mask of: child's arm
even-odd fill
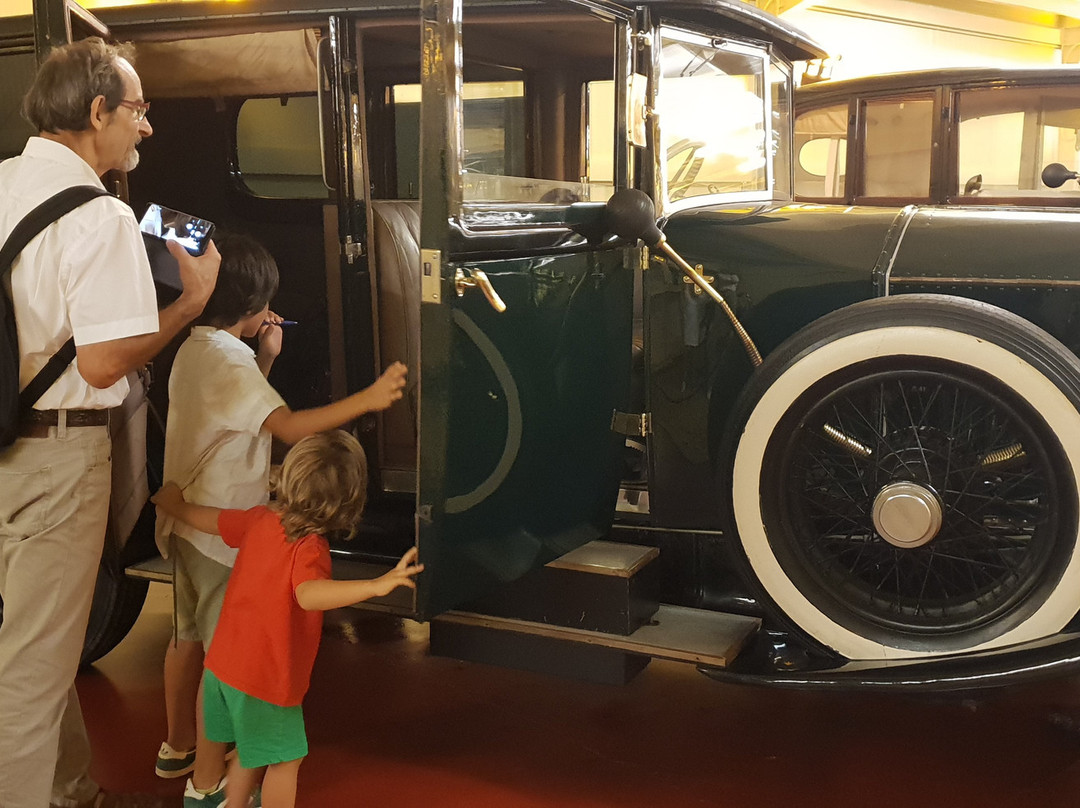
[[[367,580],[337,580],[321,579],[304,581],[295,588],[295,597],[301,608],[311,611],[324,611],[351,605],[372,598],[388,594],[399,586],[405,586],[415,589],[414,576],[422,571],[425,566],[415,563],[418,556],[418,548],[412,547],[400,560],[395,568],[378,578]]]
[[[275,437],[291,445],[309,435],[339,427],[367,412],[383,410],[401,398],[408,370],[401,362],[394,362],[371,386],[350,396],[322,407],[293,411],[286,407],[279,407],[269,414],[262,424]]]
[[[184,500],[182,491],[175,483],[169,482],[164,485],[150,500],[167,514],[183,521],[202,532],[215,535],[219,533],[218,522],[218,517],[222,509],[188,503]]]

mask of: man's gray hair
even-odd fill
[[[91,37],[53,49],[38,70],[34,81],[23,102],[23,116],[40,132],[58,133],[62,131],[80,132],[90,127],[90,109],[95,96],[104,96],[106,110],[111,112],[116,109],[124,98],[124,81],[117,63],[120,58],[132,61],[132,47],[107,44],[100,37]]]

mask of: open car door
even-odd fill
[[[629,388],[633,279],[640,252],[615,243],[588,243],[569,228],[570,197],[606,198],[612,187],[626,182],[626,170],[616,169],[603,187],[582,191],[582,176],[545,168],[535,152],[522,163],[529,180],[507,176],[515,164],[509,146],[499,146],[496,171],[477,145],[498,129],[500,145],[516,141],[515,119],[532,130],[543,124],[520,111],[529,105],[502,81],[503,107],[488,92],[481,111],[471,110],[463,90],[472,62],[462,51],[461,0],[424,0],[422,56],[421,226],[422,271],[419,470],[417,512],[419,555],[426,568],[419,581],[417,612],[424,620],[509,584],[530,570],[608,532],[618,491],[623,438],[611,431],[613,411],[626,408]],[[625,19],[592,20],[582,8],[566,3],[551,4],[566,25],[600,25],[600,54],[578,51],[566,57],[586,73],[593,63],[618,97],[625,60],[615,43],[626,39]],[[521,49],[511,44],[522,23],[509,11],[501,22],[490,10],[470,29],[467,15],[465,43],[503,43],[502,65]],[[482,56],[473,76],[503,79]],[[484,183],[512,190],[500,196],[485,197]],[[528,88],[530,63],[516,67]],[[574,206],[599,215],[601,203]],[[571,178],[578,183],[573,193],[558,181]],[[552,42],[569,41],[553,27]],[[568,132],[561,142],[579,138],[579,131]],[[569,106],[582,105],[568,92]],[[614,149],[625,156],[625,140]],[[467,153],[462,143],[475,137]]]

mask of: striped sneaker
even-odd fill
[[[177,778],[187,775],[194,769],[196,754],[195,749],[181,752],[172,748],[167,742],[163,742],[158,754],[155,769],[157,776],[167,779]]]

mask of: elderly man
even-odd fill
[[[20,420],[18,440],[0,453],[0,596],[3,600],[3,621],[0,627],[0,804],[3,808],[94,807],[132,803],[101,792],[88,776],[89,745],[74,686],[106,526],[110,481],[109,410],[120,404],[129,390],[125,375],[149,360],[201,311],[214,286],[220,257],[213,245],[198,259],[171,243],[170,250],[180,263],[183,292],[175,302],[158,313],[149,264],[132,210],[117,198],[107,195],[91,200],[56,222],[28,244],[11,266],[11,290],[20,346],[20,386],[25,386],[63,342],[74,336],[76,359]],[[24,114],[40,134],[29,139],[22,154],[0,164],[0,241],[6,239],[23,215],[57,192],[74,185],[100,185],[100,177],[111,169],[130,171],[138,164],[137,144],[152,133],[140,80],[124,51],[94,38],[55,49],[43,64],[24,102]]]

